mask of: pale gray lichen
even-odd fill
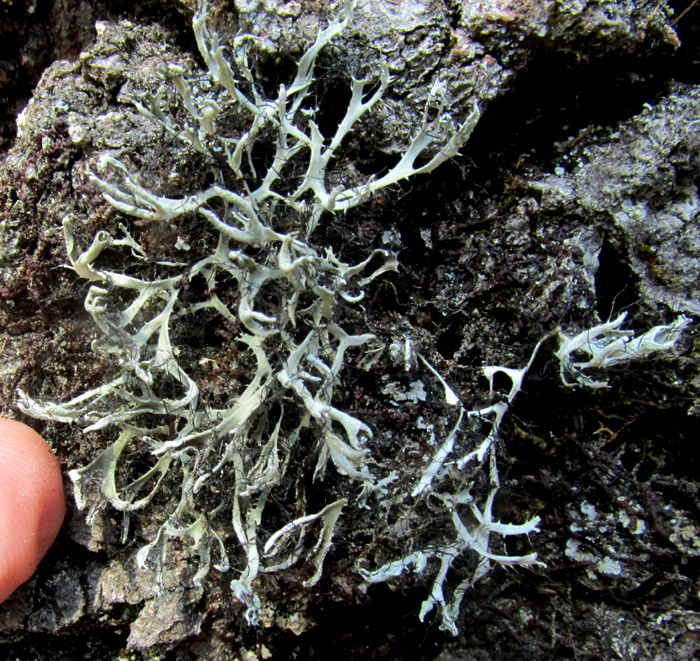
[[[561,344],[555,355],[559,359],[562,382],[571,387],[565,376],[573,372],[579,384],[593,388],[605,387],[607,382],[595,381],[583,372],[587,369],[604,369],[673,348],[691,319],[681,316],[669,325],[656,326],[636,339],[634,331],[618,330],[627,315],[622,314],[613,322],[598,325],[569,337],[560,328],[546,335],[536,344],[526,365],[519,369],[500,366],[483,366],[482,372],[489,384],[491,397],[495,396],[494,383],[496,375],[506,377],[511,386],[495,404],[468,411],[445,379],[422,356],[418,357],[443,387],[445,402],[456,410],[456,418],[442,442],[419,476],[410,494],[411,498],[433,498],[448,516],[453,528],[440,540],[433,540],[429,545],[371,571],[363,567],[358,568],[368,585],[393,579],[407,571],[424,572],[430,559],[439,560],[439,569],[433,580],[429,596],[422,604],[419,616],[422,621],[436,606],[440,608],[441,628],[455,636],[459,633],[457,618],[462,600],[469,589],[489,574],[494,566],[510,567],[543,565],[536,553],[513,555],[494,552],[492,535],[503,537],[536,533],[541,520],[537,515],[520,524],[506,524],[493,520],[493,504],[500,486],[497,455],[501,423],[523,386],[524,381],[542,344],[556,335]],[[478,561],[446,595],[450,568],[468,552],[475,553]],[[481,508],[474,493],[476,478],[464,481],[467,475],[474,476],[481,470],[488,472],[488,493]],[[581,351],[592,356],[589,362],[573,362],[571,355]],[[485,434],[474,434],[473,421],[486,426]],[[476,437],[467,453],[458,451],[467,439]],[[396,494],[397,501],[405,500],[409,494]]]
[[[188,538],[200,563],[191,580],[201,582],[211,569],[237,572],[230,586],[251,624],[261,622],[263,606],[258,587],[261,576],[309,563],[303,587],[317,584],[341,514],[351,504],[372,507],[374,497],[398,504],[430,499],[448,523],[438,540],[376,569],[357,566],[367,585],[392,579],[407,570],[433,572],[431,559],[440,563],[419,617],[438,607],[444,629],[456,635],[458,609],[466,591],[495,565],[537,565],[537,554],[506,555],[499,538],[535,533],[541,519],[533,515],[520,525],[494,521],[493,506],[499,487],[497,448],[502,421],[520,390],[542,341],[524,368],[483,367],[492,392],[497,374],[511,380],[508,394],[491,404],[469,411],[439,372],[423,358],[417,362],[409,339],[394,340],[389,352],[400,359],[406,372],[423,367],[438,381],[453,419],[445,436],[418,474],[398,479],[399,466],[380,475],[371,460],[371,427],[333,402],[343,368],[377,340],[371,333],[352,334],[344,328],[340,305],[358,306],[372,280],[398,267],[395,255],[378,249],[354,266],[310,242],[323,213],[339,214],[361,204],[376,192],[411,176],[429,173],[459,152],[480,117],[476,105],[463,122],[454,122],[445,105],[447,87],[443,80],[434,85],[422,124],[397,163],[381,176],[362,179],[335,163],[337,149],[366,113],[381,99],[391,82],[384,66],[376,81],[352,80],[347,110],[329,139],[321,135],[313,101],[314,66],[320,51],[349,25],[356,0],[345,0],[340,11],[300,58],[292,84],[280,86],[275,100],[263,97],[247,59],[248,34],[235,38],[228,51],[208,27],[206,1],[201,1],[192,22],[198,47],[207,67],[207,83],[186,78],[183,68],[172,64],[167,72],[188,118],[179,124],[163,109],[164,90],[133,100],[138,111],[210,161],[214,184],[200,192],[171,199],[148,190],[114,153],[103,153],[87,176],[114,209],[145,222],[166,223],[195,213],[216,237],[216,246],[196,263],[158,262],[166,277],[138,277],[107,266],[106,252],[120,251],[147,273],[148,251],[120,224],[118,237],[101,230],[86,250],[78,247],[73,217],[63,221],[69,263],[78,276],[91,282],[84,304],[102,333],[93,349],[113,361],[115,378],[64,403],[38,401],[20,392],[20,408],[34,417],[85,424],[85,432],[114,428],[119,437],[87,466],[70,471],[78,507],[95,509],[105,502],[124,513],[123,538],[129,533],[130,514],[152,506],[163,485],[180,481],[179,494],[159,520],[151,540],[136,553],[139,565],[163,570],[170,538]],[[686,320],[654,329],[634,342],[631,334],[616,330],[622,319],[572,337],[560,334],[562,377],[573,374],[579,383],[590,385],[583,371],[615,364],[620,350],[635,357],[672,347]],[[250,372],[237,390],[223,397],[206,398],[194,374],[198,365],[214,360],[203,354],[193,360],[173,338],[179,328],[216,316],[236,331],[236,366]],[[309,508],[302,489],[286,519],[268,505],[300,480],[289,473],[299,468],[298,454],[313,458],[313,479],[321,479],[330,463],[341,477],[358,487],[354,498],[330,496],[326,505]],[[451,590],[445,588],[453,562],[469,552],[478,558],[474,569]],[[223,132],[224,119],[231,108],[247,117],[236,136]],[[204,293],[196,302],[186,301],[187,282],[202,282]],[[270,164],[263,173],[256,170],[256,149],[269,149]],[[488,484],[483,501],[474,485],[480,472]],[[572,362],[571,355],[579,350],[594,355],[590,362]],[[180,236],[173,248],[188,253],[189,244]],[[430,149],[437,135],[448,135],[438,149]],[[237,560],[230,561],[234,537]]]
[[[178,198],[160,196],[145,188],[116,155],[103,153],[87,176],[116,210],[140,220],[164,222],[195,213],[219,235],[214,252],[192,265],[175,262],[158,263],[173,276],[150,279],[99,266],[106,250],[120,249],[145,262],[147,253],[122,224],[119,238],[100,230],[87,250],[78,248],[71,217],[63,222],[69,261],[76,274],[92,282],[84,304],[102,333],[93,348],[115,362],[114,379],[65,403],[39,402],[20,392],[20,407],[32,416],[67,422],[82,421],[87,432],[116,427],[119,438],[87,466],[70,472],[79,509],[90,505],[97,484],[104,500],[125,514],[123,537],[128,533],[129,514],[148,506],[175,469],[181,472],[180,496],[151,541],[137,553],[138,563],[163,569],[170,537],[188,537],[201,562],[193,581],[202,581],[212,565],[221,572],[230,569],[229,551],[218,522],[223,511],[229,510],[236,539],[245,557],[244,567],[230,585],[234,594],[246,605],[248,622],[259,622],[262,607],[254,585],[261,573],[285,570],[306,556],[315,569],[305,585],[317,582],[346,498],[334,501],[314,513],[306,512],[261,540],[265,506],[283,481],[296,445],[312,433],[317,437],[314,478],[322,478],[328,464],[361,487],[356,501],[363,505],[373,492],[380,494],[395,475],[375,476],[370,469],[370,426],[332,404],[342,367],[359,348],[374,341],[373,334],[348,334],[338,322],[338,303],[359,304],[370,281],[397,266],[396,256],[378,249],[356,266],[341,261],[330,249],[320,250],[301,236],[311,234],[323,212],[341,213],[361,203],[378,190],[414,175],[428,173],[459,152],[479,118],[478,107],[450,132],[450,137],[418,167],[435,136],[454,123],[444,108],[445,83],[436,83],[424,121],[397,164],[382,176],[359,183],[334,171],[336,150],[365,113],[381,98],[390,82],[386,67],[381,68],[378,81],[353,80],[347,109],[330,139],[325,139],[315,121],[312,97],[314,64],[320,51],[348,26],[356,1],[345,0],[339,12],[300,59],[291,85],[280,85],[276,99],[264,99],[247,63],[247,34],[233,40],[230,63],[216,33],[207,28],[207,2],[201,2],[192,22],[197,44],[208,69],[209,85],[193,84],[175,64],[167,72],[190,119],[183,125],[175,123],[161,108],[163,91],[135,101],[137,110],[211,160],[214,181],[238,180],[235,190],[218,183],[198,193]],[[214,311],[239,332],[240,363],[252,371],[247,385],[216,407],[205,400],[172,338],[174,329],[203,311]],[[226,108],[236,106],[249,116],[245,130],[238,136],[223,135],[217,125]],[[264,173],[256,172],[255,150],[273,135],[273,160]],[[183,284],[198,279],[206,284],[205,300],[185,304]],[[140,473],[123,469],[130,456],[146,453],[152,460]],[[299,219],[291,231],[275,229],[286,207]],[[293,188],[284,176],[305,161],[305,172]],[[216,292],[223,279],[231,291],[225,301]],[[304,539],[313,528],[318,540],[308,549]],[[225,177],[217,168],[222,156],[229,171]],[[209,512],[201,502],[218,502]]]
[[[570,387],[577,385],[568,381],[567,377],[573,377],[577,384],[590,388],[604,388],[609,386],[608,381],[598,381],[590,377],[586,370],[605,368],[645,358],[654,353],[667,351],[673,348],[684,330],[691,324],[690,318],[684,315],[679,316],[671,323],[654,327],[639,337],[635,337],[635,331],[620,329],[628,314],[622,313],[614,320],[594,326],[571,337],[559,331],[560,346],[556,354],[560,364],[561,382]],[[583,361],[575,361],[572,356],[578,353],[588,355],[590,359]]]
[[[496,553],[492,549],[492,534],[501,536],[526,535],[537,531],[540,518],[536,516],[521,524],[506,524],[493,520],[493,504],[500,485],[497,459],[496,442],[503,418],[518,393],[540,347],[546,338],[536,345],[526,366],[522,370],[491,365],[481,368],[493,395],[494,377],[498,374],[506,375],[511,384],[506,400],[481,409],[466,410],[459,398],[443,377],[420,355],[421,360],[442,386],[446,403],[457,410],[456,421],[430,462],[423,470],[410,495],[414,498],[432,496],[444,509],[454,529],[442,540],[371,571],[360,567],[360,572],[368,584],[383,582],[400,575],[411,567],[416,572],[425,571],[429,559],[438,559],[440,564],[429,595],[422,605],[419,616],[422,621],[437,605],[440,609],[441,628],[456,636],[459,632],[456,621],[462,600],[468,589],[488,574],[494,564],[502,566],[531,566],[539,564],[536,553],[521,556]],[[488,494],[481,509],[472,493],[474,484],[470,482],[455,491],[455,476],[465,475],[467,466],[486,469],[488,473]],[[477,553],[477,566],[453,589],[449,599],[445,594],[445,583],[453,563],[467,552]],[[469,436],[470,430],[466,421],[471,419],[487,423],[491,428],[475,449],[459,457],[454,457],[457,440]],[[466,517],[459,512],[464,509],[468,512]]]

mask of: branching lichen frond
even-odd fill
[[[100,332],[92,347],[112,365],[105,383],[62,403],[44,401],[20,391],[19,408],[34,417],[80,424],[87,431],[111,432],[113,441],[89,465],[70,471],[77,507],[95,512],[105,502],[124,513],[123,540],[128,536],[131,513],[150,508],[154,529],[137,556],[139,566],[153,568],[160,582],[173,540],[187,541],[199,561],[190,578],[200,584],[211,569],[236,572],[229,586],[251,625],[263,621],[265,576],[296,566],[304,588],[320,582],[325,560],[342,527],[340,516],[351,506],[371,507],[379,498],[408,507],[426,498],[446,526],[436,540],[372,571],[360,570],[367,584],[386,581],[408,571],[437,571],[419,618],[438,608],[444,629],[456,635],[459,607],[465,592],[495,566],[536,566],[536,554],[508,555],[501,540],[537,531],[538,516],[516,524],[494,520],[494,501],[499,488],[497,452],[503,422],[532,365],[539,343],[524,368],[483,367],[492,400],[470,410],[435,367],[421,357],[422,364],[443,391],[448,416],[444,436],[414,474],[373,461],[373,429],[344,406],[342,383],[344,373],[377,338],[350,325],[343,311],[358,308],[373,280],[399,268],[396,256],[380,249],[353,265],[310,240],[323,215],[348,211],[382,189],[415,175],[428,174],[458,154],[481,116],[476,104],[462,122],[450,116],[446,82],[438,81],[431,90],[421,125],[398,162],[385,173],[366,178],[337,161],[338,149],[388,91],[391,81],[384,63],[375,79],[350,81],[350,100],[339,124],[323,136],[314,103],[314,69],[320,51],[349,27],[357,0],[343,0],[338,12],[300,57],[292,82],[278,86],[276,98],[266,98],[247,61],[252,35],[239,35],[226,47],[208,24],[207,0],[200,0],[193,21],[194,36],[207,71],[191,79],[180,65],[170,65],[166,74],[184,111],[176,122],[167,110],[165,89],[133,101],[137,111],[200,153],[212,171],[210,187],[169,197],[147,188],[125,164],[127,154],[103,153],[86,174],[115,211],[142,222],[164,225],[197,219],[203,240],[193,261],[155,261],[160,277],[153,276],[153,258],[122,223],[115,232],[100,230],[88,246],[80,246],[75,218],[62,221],[70,269],[89,283],[84,305]],[[672,348],[689,321],[685,316],[637,337],[621,328],[625,316],[570,337],[559,331],[559,357],[563,382],[602,387],[587,372]],[[306,485],[332,471],[335,478],[322,506],[307,507]],[[454,588],[449,586],[456,559],[469,555],[475,562]],[[207,346],[207,326],[218,324],[225,345]],[[496,375],[509,378],[510,390],[498,398],[493,391]],[[152,504],[166,489],[177,495],[155,513]],[[128,272],[111,266],[116,251],[130,264]],[[197,282],[201,292],[191,301],[187,284]],[[186,339],[193,330],[203,339],[196,347]],[[411,351],[406,341],[405,367],[411,368]],[[475,475],[484,485],[477,494]]]
[[[327,191],[326,178],[337,148],[365,114],[380,100],[390,81],[384,67],[378,84],[367,94],[368,81],[352,80],[349,107],[329,142],[303,107],[312,92],[314,65],[320,50],[348,26],[356,2],[346,0],[340,11],[300,58],[293,82],[280,86],[277,99],[264,100],[247,63],[247,37],[235,39],[231,62],[216,33],[207,28],[207,2],[200,3],[192,24],[212,85],[193,85],[182,67],[172,64],[167,73],[192,123],[184,127],[174,122],[163,109],[164,92],[134,102],[138,111],[207,156],[220,155],[238,178],[248,167],[248,178],[259,183],[233,190],[217,183],[200,192],[174,197],[160,195],[143,186],[115,154],[103,154],[86,174],[115,210],[141,221],[168,223],[186,215],[197,215],[217,238],[215,250],[192,264],[164,262],[159,267],[174,275],[155,279],[107,268],[106,252],[119,249],[147,271],[147,252],[122,224],[119,237],[102,229],[86,249],[79,248],[73,217],[63,222],[69,264],[78,276],[91,282],[84,304],[102,335],[92,347],[113,361],[113,379],[62,404],[38,400],[20,392],[20,407],[33,416],[83,424],[87,431],[116,429],[117,439],[85,467],[70,471],[79,508],[99,506],[95,494],[125,514],[124,538],[130,513],[148,507],[165,481],[179,483],[179,500],[163,516],[153,539],[137,553],[138,562],[162,575],[170,539],[187,538],[200,561],[192,580],[200,583],[212,566],[222,572],[231,568],[222,516],[228,510],[235,538],[245,557],[231,586],[233,594],[245,605],[248,622],[260,621],[262,603],[256,587],[260,575],[292,566],[306,556],[314,569],[303,585],[317,584],[346,498],[336,500],[315,514],[303,514],[261,544],[261,529],[272,493],[303,478],[288,473],[296,445],[304,437],[307,452],[315,454],[313,479],[323,478],[329,462],[339,474],[361,486],[358,503],[365,504],[370,494],[379,494],[396,475],[378,479],[369,468],[371,428],[332,401],[344,368],[374,335],[348,332],[339,324],[338,303],[358,305],[372,280],[398,267],[395,256],[379,249],[355,266],[342,261],[329,249],[321,250],[299,236],[311,230],[323,211],[333,211],[340,195],[347,209],[365,196],[340,186]],[[225,368],[250,370],[249,378],[230,393],[226,403],[210,404],[197,381],[197,366],[176,342],[181,328],[196,326],[206,313],[239,330],[236,340],[238,363]],[[248,129],[238,137],[219,135],[217,122],[232,103],[251,115]],[[273,164],[259,178],[253,167],[252,150],[272,132],[275,137]],[[286,233],[272,227],[280,209],[291,208],[302,223]],[[306,173],[294,188],[284,180],[292,162],[307,153]],[[194,303],[185,300],[185,286],[199,277],[206,281],[206,294]],[[201,503],[217,501],[215,511],[206,511]],[[129,462],[134,453],[148,461]],[[313,530],[317,541],[306,547]],[[267,298],[273,289],[275,305]]]
[[[652,354],[671,350],[681,336],[683,330],[691,324],[691,319],[683,315],[679,316],[670,324],[656,326],[637,338],[634,331],[620,329],[627,315],[623,312],[615,320],[597,325],[570,337],[559,330],[560,346],[555,356],[560,360],[560,371],[562,382],[571,388],[578,384],[593,389],[608,387],[608,382],[595,380],[586,371],[593,369],[600,369],[644,358]],[[588,360],[575,361],[573,357],[576,353],[590,356]],[[576,383],[571,383],[567,377],[573,377]]]
[[[442,508],[453,525],[453,532],[447,539],[384,565],[373,571],[361,568],[360,572],[368,584],[382,582],[399,575],[411,567],[418,573],[427,571],[430,559],[439,560],[439,567],[427,599],[423,602],[419,616],[422,621],[437,605],[441,614],[441,628],[455,635],[459,634],[456,620],[462,598],[468,589],[489,572],[493,564],[504,566],[531,566],[539,564],[536,553],[523,556],[513,556],[495,552],[491,549],[491,534],[503,537],[515,535],[527,535],[537,530],[540,519],[535,517],[522,524],[505,524],[493,520],[493,504],[500,485],[495,442],[503,419],[509,407],[522,387],[523,381],[545,337],[535,347],[526,366],[522,370],[496,366],[484,366],[482,371],[488,380],[492,391],[494,376],[499,373],[508,377],[511,383],[506,402],[499,402],[476,410],[467,410],[453,389],[439,372],[420,355],[422,362],[442,386],[446,403],[457,410],[456,420],[445,439],[423,471],[411,494],[411,498],[433,498]],[[460,491],[450,491],[451,475],[462,475],[470,463],[487,470],[489,491],[482,510],[477,505],[468,488]],[[454,461],[448,461],[453,454],[458,443],[467,433],[464,423],[471,419],[490,421],[490,431],[477,447]],[[450,600],[445,595],[445,585],[453,563],[467,552],[476,557],[476,565],[472,573],[455,587]],[[488,467],[483,466],[488,455]],[[464,506],[468,506],[465,519]]]
[[[494,397],[494,380],[497,375],[506,376],[511,384],[501,401],[469,411],[444,377],[420,355],[421,361],[442,387],[446,404],[457,412],[455,421],[449,424],[446,436],[423,470],[409,498],[432,500],[434,513],[440,511],[452,523],[452,531],[443,539],[371,571],[361,566],[359,572],[368,584],[388,581],[411,569],[416,573],[430,572],[433,560],[439,562],[428,597],[422,604],[419,616],[422,621],[435,607],[439,609],[442,629],[456,636],[459,632],[457,622],[460,606],[466,592],[496,565],[505,567],[542,565],[536,554],[510,555],[494,550],[493,544],[508,536],[528,536],[539,529],[540,518],[535,516],[522,523],[505,523],[494,520],[493,509],[500,482],[498,470],[497,451],[501,425],[511,405],[522,390],[525,378],[544,342],[558,334],[560,345],[555,357],[560,360],[562,381],[567,385],[566,375],[573,375],[578,383],[590,387],[604,387],[608,382],[594,382],[584,370],[604,368],[673,348],[681,333],[691,322],[687,317],[680,317],[670,324],[657,326],[636,339],[634,332],[618,330],[625,318],[624,313],[615,320],[570,337],[558,330],[545,335],[534,348],[526,365],[519,369],[497,366],[483,366],[482,371],[489,384],[489,396]],[[473,568],[452,588],[448,588],[453,562],[468,553],[475,557]],[[488,494],[481,508],[471,492],[475,484],[466,477],[480,472],[487,473]],[[488,432],[480,437],[469,430],[469,421],[485,422]],[[571,355],[579,351],[592,357],[588,361],[574,362]],[[460,456],[456,449],[470,441],[472,447]],[[394,498],[403,503],[410,495],[406,493]],[[466,481],[469,486],[454,488]]]
[[[385,63],[370,80],[351,80],[348,105],[337,126],[322,132],[314,89],[314,69],[320,52],[350,26],[357,0],[343,0],[337,13],[299,58],[293,79],[267,99],[248,62],[252,35],[240,35],[226,46],[209,26],[206,0],[200,0],[193,21],[194,36],[207,70],[190,78],[183,66],[169,65],[166,75],[176,94],[161,90],[134,100],[136,110],[197,151],[211,174],[207,189],[166,196],[141,184],[146,178],[128,170],[129,155],[109,152],[96,157],[86,175],[115,211],[138,221],[133,237],[126,225],[100,231],[82,247],[75,218],[62,221],[69,267],[89,284],[84,304],[99,332],[92,348],[109,361],[111,371],[105,383],[60,404],[19,392],[20,408],[34,417],[80,424],[86,432],[102,430],[113,441],[86,466],[69,471],[78,507],[95,511],[106,502],[124,514],[123,539],[128,536],[131,513],[149,509],[153,528],[148,542],[137,552],[137,562],[162,578],[173,540],[188,544],[199,562],[192,570],[191,581],[201,583],[211,569],[235,572],[229,586],[251,625],[263,621],[266,576],[293,568],[303,588],[319,584],[332,544],[343,533],[342,512],[358,507],[399,505],[416,520],[415,505],[428,501],[440,533],[417,550],[417,534],[399,559],[360,573],[368,584],[390,580],[410,570],[430,574],[430,591],[419,612],[421,620],[437,608],[443,629],[456,635],[460,604],[467,590],[496,567],[537,566],[537,553],[508,554],[503,540],[536,532],[541,519],[527,514],[523,523],[496,521],[493,508],[499,488],[498,458],[504,422],[544,340],[558,333],[561,378],[567,386],[607,387],[591,372],[672,349],[690,320],[683,316],[640,335],[621,329],[625,315],[570,336],[558,330],[539,341],[524,367],[483,366],[482,373],[489,383],[489,398],[472,409],[432,364],[421,356],[419,366],[443,394],[438,424],[431,425],[430,450],[413,464],[376,456],[374,430],[356,415],[343,380],[350,366],[365,367],[360,358],[378,339],[358,328],[365,292],[375,279],[398,269],[397,256],[380,249],[352,264],[311,240],[322,217],[349,211],[382,189],[412,177],[430,173],[460,152],[481,116],[476,103],[461,122],[451,116],[446,82],[435,82],[418,129],[393,167],[372,176],[363,176],[337,159],[341,146],[388,91],[391,81]],[[202,239],[189,261],[155,261],[137,233],[142,225],[189,227],[195,219]],[[166,108],[166,99],[175,99],[183,110],[177,122]],[[306,485],[333,476],[309,499]],[[495,378],[509,380],[508,392],[494,393]],[[410,342],[405,342],[404,371],[412,369]],[[166,491],[177,494],[157,509],[153,506]],[[198,294],[191,300],[190,283],[197,283]]]

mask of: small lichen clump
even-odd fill
[[[431,498],[451,525],[432,545],[378,568],[358,567],[367,584],[385,581],[407,570],[432,571],[431,558],[440,563],[420,619],[438,605],[443,628],[456,634],[459,605],[467,589],[494,565],[536,565],[536,553],[514,557],[493,550],[493,536],[525,535],[538,529],[538,516],[516,525],[493,520],[493,504],[499,485],[496,444],[502,420],[521,387],[532,360],[521,370],[495,366],[482,368],[490,384],[498,373],[511,380],[511,389],[503,401],[468,411],[441,375],[423,358],[426,371],[442,386],[455,422],[419,474],[398,479],[402,466],[379,474],[371,460],[371,427],[333,402],[345,365],[362,360],[361,349],[377,343],[373,334],[348,332],[341,308],[358,306],[370,281],[398,267],[395,255],[378,249],[354,266],[309,239],[324,213],[339,214],[366,201],[377,191],[409,177],[429,173],[456,154],[469,137],[480,115],[476,105],[463,122],[454,122],[444,105],[447,88],[442,80],[433,87],[423,122],[399,161],[382,176],[362,179],[336,162],[338,148],[391,84],[385,67],[376,81],[352,80],[347,110],[330,137],[321,135],[313,101],[314,66],[320,51],[348,26],[356,1],[345,0],[339,13],[300,58],[293,81],[270,100],[262,95],[247,59],[248,34],[235,39],[228,52],[207,25],[207,3],[201,2],[192,22],[197,44],[207,67],[208,85],[186,79],[183,68],[171,64],[168,75],[185,111],[186,122],[178,123],[163,110],[164,91],[134,101],[138,111],[190,146],[210,163],[213,184],[204,191],[172,199],[148,191],[114,153],[102,153],[89,177],[115,209],[134,218],[161,224],[196,215],[216,239],[212,251],[194,263],[158,262],[159,270],[173,275],[147,278],[149,254],[123,224],[118,237],[101,230],[86,250],[77,245],[73,218],[63,220],[69,262],[77,275],[92,282],[84,304],[102,333],[93,348],[114,363],[114,379],[63,404],[36,401],[20,392],[20,406],[31,415],[65,422],[82,421],[86,431],[115,428],[119,437],[86,467],[70,471],[79,508],[107,503],[125,513],[123,536],[128,534],[129,514],[150,506],[165,483],[172,489],[179,471],[180,489],[150,542],[138,551],[138,564],[162,570],[171,537],[189,538],[200,562],[193,581],[202,582],[212,566],[221,572],[236,569],[231,591],[245,605],[248,622],[259,623],[263,609],[257,585],[262,574],[282,571],[308,561],[304,587],[318,583],[339,517],[352,498],[333,495],[320,508],[307,506],[301,472],[311,467],[309,478],[322,479],[329,464],[356,489],[352,504],[370,507],[378,498],[394,504]],[[174,340],[181,327],[205,324],[217,317],[228,329],[238,372],[249,372],[236,391],[217,398],[205,396],[194,372],[212,359],[205,353],[194,357]],[[589,331],[591,341],[561,336],[562,374],[591,387],[585,369],[610,365],[632,342],[632,335],[617,330],[622,319]],[[469,551],[479,559],[472,572],[446,597],[445,584],[452,562]],[[638,354],[671,347],[685,321],[681,320],[639,343]],[[144,267],[134,275],[102,265],[116,249]],[[482,506],[469,478],[479,471],[486,472],[488,487]],[[233,136],[222,129],[231,111],[236,111],[241,131]],[[194,302],[188,298],[188,284],[197,282],[202,293]],[[589,362],[572,362],[570,355],[581,350],[593,356]],[[258,149],[270,156],[263,173],[259,169]],[[449,136],[434,150],[435,134]],[[412,361],[409,341],[405,342],[407,364]],[[474,432],[477,425],[489,428],[484,436]]]

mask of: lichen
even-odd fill
[[[375,338],[371,333],[351,334],[340,325],[339,303],[357,306],[371,280],[397,267],[396,256],[378,249],[354,266],[307,241],[323,213],[342,213],[402,179],[429,172],[456,155],[480,116],[477,107],[439,148],[428,153],[435,132],[453,123],[444,106],[446,84],[437,82],[422,125],[399,162],[384,175],[358,183],[334,166],[339,145],[387,90],[389,75],[382,67],[378,81],[352,80],[348,107],[330,139],[324,138],[314,119],[313,95],[314,65],[319,52],[348,26],[356,2],[346,0],[340,11],[298,61],[295,79],[272,99],[262,97],[247,61],[245,34],[232,43],[233,62],[229,62],[217,34],[207,27],[207,2],[201,2],[192,22],[197,44],[208,69],[208,86],[185,79],[182,68],[172,65],[167,72],[189,119],[179,125],[161,109],[162,92],[134,100],[137,110],[210,160],[214,184],[202,192],[175,198],[160,196],[142,186],[118,157],[104,152],[87,176],[115,209],[132,218],[163,223],[195,213],[218,234],[215,250],[195,263],[159,262],[158,267],[174,274],[154,279],[100,266],[106,252],[120,250],[137,263],[148,261],[147,251],[122,224],[119,238],[101,229],[87,249],[81,251],[74,235],[75,218],[64,218],[63,226],[70,267],[91,283],[84,304],[101,332],[92,349],[114,361],[115,378],[64,403],[40,402],[20,392],[20,408],[34,416],[65,422],[82,421],[87,432],[116,427],[119,437],[87,466],[70,472],[79,509],[87,507],[97,484],[103,500],[125,513],[123,539],[128,535],[129,514],[149,507],[164,483],[181,473],[179,496],[150,542],[137,553],[138,564],[162,571],[170,537],[189,538],[200,563],[192,581],[201,582],[212,567],[225,572],[232,566],[219,519],[226,509],[245,562],[230,589],[246,606],[250,624],[260,620],[261,604],[254,585],[261,573],[283,571],[308,556],[315,570],[304,586],[317,582],[345,499],[333,501],[313,514],[307,511],[261,540],[261,523],[276,489],[283,489],[297,444],[315,457],[314,479],[322,479],[329,463],[343,476],[359,485],[358,505],[381,493],[393,475],[377,476],[370,470],[370,426],[332,403],[343,366]],[[172,338],[178,327],[211,310],[240,331],[235,340],[239,367],[250,370],[248,384],[217,405],[205,399],[191,373],[198,362],[184,357]],[[218,128],[223,114],[234,107],[247,115],[246,130],[233,137]],[[185,283],[202,282],[207,293],[194,304],[185,300]],[[261,175],[256,168],[257,149],[272,148],[272,162]],[[140,472],[128,466],[129,459],[144,454],[151,458]],[[295,185],[286,178],[305,164],[305,173]],[[316,523],[317,542],[305,545],[305,535]],[[414,164],[426,154],[424,165]]]
[[[497,566],[538,566],[537,553],[507,554],[503,539],[537,532],[540,517],[523,512],[524,524],[496,521],[493,507],[500,485],[501,426],[543,343],[558,333],[562,380],[572,376],[579,385],[602,386],[585,373],[673,347],[688,319],[657,327],[638,338],[619,328],[625,316],[569,337],[561,331],[550,332],[535,347],[525,367],[482,366],[490,387],[488,403],[470,410],[437,369],[413,349],[409,338],[395,338],[388,351],[419,386],[395,400],[400,407],[408,396],[425,397],[424,381],[443,393],[444,435],[435,425],[424,426],[435,449],[421,458],[421,465],[379,462],[373,456],[373,431],[367,422],[344,408],[337,395],[346,368],[372,369],[384,348],[372,333],[350,331],[352,310],[359,311],[366,290],[376,278],[399,268],[395,254],[375,250],[352,265],[312,239],[324,215],[332,220],[401,180],[429,173],[458,154],[480,117],[478,105],[460,122],[449,111],[447,82],[434,83],[421,125],[396,164],[384,173],[365,177],[338,159],[339,148],[386,92],[391,82],[384,65],[374,80],[352,80],[347,108],[328,138],[322,135],[314,93],[314,68],[319,52],[348,27],[356,1],[345,0],[338,14],[298,60],[295,77],[271,99],[264,95],[247,58],[251,35],[239,35],[227,49],[208,26],[206,1],[200,3],[192,23],[207,74],[188,78],[183,68],[172,64],[166,73],[181,102],[181,120],[164,109],[165,90],[133,100],[139,113],[181,141],[208,164],[209,187],[172,198],[152,191],[125,164],[128,154],[100,153],[87,177],[115,210],[142,223],[169,224],[193,218],[216,239],[191,261],[155,259],[135,230],[122,223],[118,232],[99,231],[87,249],[79,246],[74,216],[62,222],[69,262],[76,275],[90,283],[84,304],[100,332],[92,348],[114,365],[112,379],[66,402],[38,401],[21,391],[20,407],[31,416],[84,425],[84,431],[112,431],[118,438],[85,467],[70,471],[78,508],[94,510],[107,504],[124,513],[122,537],[127,539],[132,514],[146,509],[157,518],[156,531],[136,555],[139,565],[163,572],[171,538],[188,539],[199,563],[190,580],[201,584],[211,570],[236,573],[229,586],[253,625],[263,620],[260,581],[264,575],[305,567],[295,575],[304,588],[318,584],[342,514],[352,507],[402,506],[409,511],[429,502],[439,529],[430,541],[374,568],[365,556],[355,566],[366,585],[394,579],[410,569],[430,575],[431,589],[419,612],[422,619],[437,606],[443,629],[457,635],[460,604],[468,589]],[[228,351],[219,354],[181,342],[182,329],[201,328],[214,320],[224,327]],[[330,465],[343,486],[309,502],[303,484],[327,477]],[[205,388],[204,365],[237,375],[215,390]],[[474,560],[453,588],[449,574],[467,554]],[[187,236],[172,241],[171,254],[191,254]],[[496,393],[495,377],[509,380],[508,393]],[[589,361],[573,362],[575,352],[589,353]]]

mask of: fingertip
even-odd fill
[[[60,466],[54,454],[41,436],[28,426],[14,420],[0,418],[0,602],[4,601],[20,585],[31,577],[40,561],[56,538],[65,516],[65,502]]]

